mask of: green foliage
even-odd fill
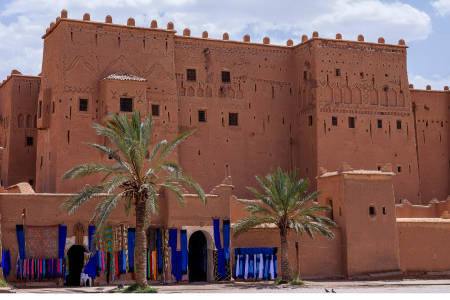
[[[297,278],[298,279],[294,279],[288,282],[288,284],[293,285],[303,285],[307,284],[303,281]]]
[[[290,227],[298,234],[306,234],[313,238],[316,232],[330,239],[334,239],[334,233],[328,228],[336,225],[333,221],[328,218],[317,213],[331,210],[331,206],[322,206],[311,201],[319,196],[322,192],[318,191],[307,194],[307,191],[310,184],[309,179],[298,179],[298,168],[293,172],[283,173],[279,166],[276,173],[273,169],[265,178],[259,175],[255,176],[263,191],[262,193],[252,187],[247,187],[257,198],[260,201],[237,200],[238,202],[246,205],[243,211],[248,211],[250,216],[237,221],[233,227],[234,235],[235,238],[250,229],[265,224],[275,224],[285,235]]]
[[[158,290],[150,286],[142,287],[136,284],[133,284],[123,289],[112,291],[112,293],[158,293]]]
[[[96,223],[96,230],[93,244],[102,236],[112,211],[122,202],[127,216],[131,213],[132,208],[145,201],[146,219],[147,224],[150,216],[158,213],[157,196],[158,190],[162,187],[175,195],[181,205],[185,206],[185,200],[179,188],[179,183],[191,188],[196,192],[203,203],[208,204],[204,191],[193,179],[183,173],[179,164],[173,161],[167,160],[172,151],[188,136],[195,131],[188,131],[181,134],[171,142],[164,140],[159,142],[149,151],[153,127],[152,115],[148,115],[142,123],[140,112],[133,111],[131,120],[124,114],[117,116],[113,114],[109,114],[110,121],[105,119],[106,127],[98,124],[93,125],[98,135],[104,136],[110,140],[113,145],[114,149],[92,143],[86,143],[110,157],[113,164],[109,165],[98,163],[85,164],[74,167],[63,175],[63,180],[74,180],[97,174],[104,174],[102,182],[98,185],[86,187],[66,200],[61,206],[68,214],[72,213],[84,203],[102,192],[108,194],[97,206],[90,221]],[[149,156],[148,162],[145,161],[147,152]]]
[[[288,282],[282,279],[276,279],[274,282],[274,284],[278,285],[283,284],[289,283]]]
[[[0,287],[8,287],[8,286],[7,282],[3,279],[0,279]]]

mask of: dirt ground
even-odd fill
[[[332,290],[337,293],[427,293],[431,292],[438,293],[450,293],[450,280],[401,280],[379,281],[357,281],[338,280],[334,281],[307,281],[305,286],[275,285],[272,281],[252,283],[250,282],[239,282],[227,284],[201,283],[195,283],[175,285],[171,284],[167,285],[155,285],[154,287],[158,289],[159,293],[263,293],[326,293],[326,289],[332,293]],[[85,287],[54,287],[50,288],[20,287],[16,290],[19,293],[106,293],[117,288],[116,284],[107,286]]]

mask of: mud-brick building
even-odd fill
[[[242,41],[233,41],[226,32],[221,39],[210,39],[206,31],[199,37],[192,37],[188,28],[178,34],[173,23],[161,29],[155,20],[147,27],[137,27],[132,17],[126,25],[114,24],[110,15],[103,22],[91,21],[88,13],[80,20],[68,18],[68,12],[64,10],[43,36],[43,62],[40,77],[25,76],[15,71],[0,85],[1,143],[4,149],[1,155],[1,185],[6,188],[0,195],[0,207],[3,249],[11,249],[13,258],[18,252],[13,225],[42,226],[64,224],[68,229],[65,255],[74,245],[85,252],[90,206],[69,217],[62,214],[58,205],[81,188],[101,178],[62,182],[61,177],[67,170],[86,162],[109,163],[109,159],[81,142],[94,142],[110,147],[109,142],[95,134],[92,123],[103,123],[107,113],[126,114],[138,109],[145,115],[152,115],[154,121],[153,144],[164,139],[170,140],[186,130],[197,129],[176,150],[173,159],[179,162],[186,172],[200,183],[214,204],[209,208],[201,207],[187,189],[184,193],[191,199],[185,211],[173,206],[169,197],[161,193],[160,215],[153,220],[160,229],[179,229],[188,231],[189,254],[195,257],[204,246],[209,250],[203,280],[216,280],[215,251],[219,248],[212,232],[213,218],[235,222],[246,215],[235,199],[251,199],[246,186],[258,187],[255,174],[267,174],[271,168],[281,166],[283,170],[299,169],[302,177],[311,179],[311,188],[324,191],[318,203],[330,205],[333,210],[327,215],[339,225],[333,231],[337,237],[332,241],[289,235],[290,264],[306,277],[329,277],[372,278],[407,276],[448,276],[450,269],[447,243],[450,184],[449,117],[449,88],[439,91],[414,89],[407,77],[407,47],[403,40],[388,45],[382,37],[375,42],[365,41],[361,34],[356,40],[346,40],[338,33],[335,39],[321,38],[316,31],[310,38],[305,35],[297,46],[289,39],[285,46],[273,45],[267,36],[260,44],[245,35]],[[231,267],[241,247],[280,247],[277,229],[268,227],[255,229],[231,241]],[[118,211],[111,220],[113,226],[133,226],[133,219],[124,219]]]

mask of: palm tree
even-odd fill
[[[257,174],[256,178],[264,192],[264,194],[251,187],[247,187],[260,201],[236,200],[240,203],[247,205],[243,210],[249,212],[250,216],[237,221],[233,226],[234,235],[232,236],[235,238],[252,228],[267,224],[274,224],[279,229],[281,241],[281,262],[282,280],[287,281],[292,280],[292,272],[289,265],[288,254],[288,244],[287,237],[289,229],[294,229],[295,233],[303,236],[304,232],[314,239],[314,231],[330,239],[334,239],[334,233],[328,228],[336,225],[333,221],[328,218],[316,213],[331,210],[331,206],[323,206],[309,202],[318,197],[322,191],[316,191],[306,195],[310,183],[308,178],[298,180],[298,168],[293,172],[287,173],[283,173],[280,167],[278,167],[277,173],[272,169],[265,179],[261,176]]]
[[[179,182],[193,189],[203,203],[208,204],[204,191],[194,180],[183,173],[179,164],[166,159],[181,141],[195,131],[188,131],[181,134],[171,142],[164,140],[156,143],[151,152],[147,150],[150,145],[153,124],[151,114],[142,124],[140,112],[133,111],[131,120],[124,114],[119,117],[113,114],[108,115],[112,122],[105,120],[107,127],[97,124],[93,125],[98,135],[102,135],[108,138],[117,150],[114,150],[98,144],[85,143],[99,150],[113,159],[114,166],[97,163],[84,164],[75,167],[63,175],[63,180],[71,179],[76,180],[90,175],[102,173],[105,175],[101,183],[97,185],[87,187],[67,199],[61,206],[68,214],[72,213],[84,203],[100,193],[107,193],[103,201],[97,205],[90,222],[95,222],[96,228],[94,243],[102,237],[111,212],[122,200],[124,203],[127,217],[134,207],[136,214],[135,258],[136,266],[136,284],[142,287],[146,287],[147,283],[145,275],[146,258],[146,238],[144,229],[148,223],[151,214],[157,214],[158,210],[157,199],[157,191],[162,188],[174,193],[180,205],[185,206],[185,199],[179,188]],[[148,155],[148,163],[146,163],[146,155]]]

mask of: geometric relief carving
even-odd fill
[[[32,128],[33,126],[32,116],[29,114],[27,115],[26,126],[28,128]]]
[[[352,97],[351,90],[347,87],[345,87],[343,91],[343,93],[344,103],[348,104],[352,103]]]
[[[200,87],[197,91],[197,97],[203,97],[203,91]]]
[[[181,96],[185,96],[185,88],[184,87],[180,87],[179,90],[180,97]]]
[[[405,93],[401,91],[400,92],[400,93],[398,101],[398,106],[401,107],[405,107]]]
[[[236,98],[239,99],[243,99],[243,91],[242,90],[238,90],[236,93]]]
[[[397,93],[392,89],[390,89],[388,95],[389,106],[392,107],[396,107],[397,105]]]
[[[233,89],[231,88],[230,88],[227,94],[227,98],[232,99],[236,98],[235,97],[235,93]]]
[[[361,104],[362,102],[361,90],[357,87],[354,89],[353,90],[353,103],[356,104]]]
[[[336,86],[334,89],[334,102],[337,103],[342,103],[342,91],[339,86]]]
[[[187,96],[190,96],[191,97],[195,95],[195,91],[193,87],[191,86],[190,86],[187,91]]]
[[[18,126],[19,128],[23,128],[24,126],[24,116],[23,114],[19,114],[18,119]]]
[[[388,106],[387,92],[386,88],[385,88],[380,91],[380,105],[383,106]]]
[[[332,95],[333,97],[332,93],[332,90],[330,86],[328,85],[326,85],[324,89],[324,101],[328,103],[332,103],[333,102]]]
[[[370,92],[370,104],[373,105],[378,105],[378,93],[376,89],[374,88],[372,88]]]
[[[207,95],[205,96],[209,98],[212,97],[212,89],[208,86],[207,85],[205,92],[207,93],[204,95]]]

